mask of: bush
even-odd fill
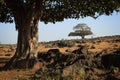
[[[67,41],[63,39],[59,41],[58,44],[59,47],[63,47],[67,46]]]

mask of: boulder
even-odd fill
[[[110,54],[106,55],[103,55],[101,58],[101,63],[102,63],[104,67],[109,69],[111,66],[118,67],[120,68],[120,55],[116,54]]]

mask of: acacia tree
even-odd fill
[[[90,27],[86,26],[88,25],[84,23],[82,23],[77,25],[72,29],[76,30],[74,32],[70,32],[68,36],[81,36],[83,40],[85,36],[93,34]]]
[[[111,1],[105,0],[0,0],[0,22],[4,22],[6,23],[10,22],[10,23],[14,22],[15,24],[16,29],[18,32],[18,37],[17,46],[15,54],[11,59],[4,67],[4,69],[6,69],[14,67],[19,66],[22,68],[26,66],[26,67],[30,68],[34,65],[36,60],[37,60],[37,56],[38,50],[37,51],[38,45],[38,24],[39,20],[44,22],[46,23],[51,22],[55,23],[57,21],[63,21],[64,19],[73,18],[77,19],[79,18],[83,18],[89,16],[95,18],[99,16],[104,14],[109,15],[115,11],[117,11],[118,13],[120,6],[120,0],[109,0]],[[22,61],[24,61],[25,65],[24,65]]]

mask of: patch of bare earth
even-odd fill
[[[33,74],[36,72],[34,70],[30,70],[26,69],[27,70],[15,70],[1,71],[0,74],[0,80],[21,80],[28,79],[33,76]]]

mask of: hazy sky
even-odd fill
[[[68,34],[73,31],[73,27],[80,23],[86,23],[91,29],[94,34],[93,37],[106,36],[116,35],[120,35],[120,14],[114,13],[113,15],[107,16],[104,15],[99,17],[96,19],[90,18],[92,17],[88,17],[81,19],[76,20],[74,19],[68,19],[61,22],[57,22],[54,24],[51,23],[45,24],[43,22],[39,22],[39,42],[46,41],[60,40],[63,39],[71,39],[80,38],[78,37],[68,37]],[[6,23],[8,24],[0,23],[0,42],[4,44],[12,44],[17,43],[17,30],[16,32],[15,27],[14,23],[10,24]]]

